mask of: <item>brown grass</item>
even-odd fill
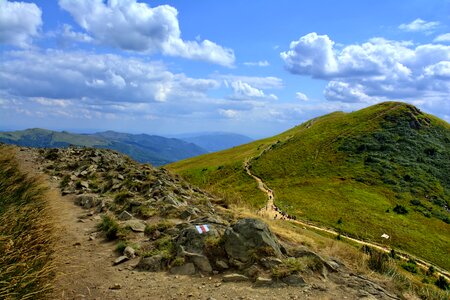
[[[19,170],[18,164],[14,157],[14,152],[13,148],[0,145],[0,269],[0,299],[35,299],[46,298],[52,290],[51,282],[54,275],[52,260],[54,245],[53,225],[50,220],[47,204],[49,194],[43,180],[35,176],[28,176]]]

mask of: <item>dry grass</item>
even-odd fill
[[[41,179],[34,176],[28,176],[20,171],[14,156],[14,150],[10,147],[0,146],[0,272],[0,299],[38,299],[47,297],[51,291],[51,281],[54,276],[52,258],[54,246],[53,225],[51,224],[46,202],[50,194]]]

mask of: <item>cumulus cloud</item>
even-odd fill
[[[42,25],[41,12],[40,8],[33,3],[19,2],[11,2],[4,0],[0,0],[0,43],[7,44],[23,48],[27,48],[31,45],[33,37],[37,36]]]
[[[64,24],[63,26],[60,34],[62,38],[66,41],[73,42],[81,42],[88,43],[93,41],[92,37],[86,34],[81,32],[74,32],[72,26],[68,24]]]
[[[447,69],[450,58],[450,46],[435,44],[414,45],[409,42],[392,41],[381,38],[374,38],[365,43],[345,46],[339,49],[333,47],[334,43],[328,36],[311,33],[291,43],[290,50],[281,53],[286,69],[294,74],[305,75],[330,81],[325,89],[324,94],[328,100],[355,102],[371,102],[392,99],[434,98],[437,94],[445,94],[450,92],[450,83],[447,77]]]
[[[227,87],[229,85],[233,91],[233,94],[228,98],[234,100],[278,100],[277,96],[273,94],[265,94],[263,90],[256,88],[245,82],[238,80],[239,81],[234,81],[230,83],[231,84],[226,83]]]
[[[268,61],[266,60],[262,61],[252,62],[244,62],[244,65],[247,66],[253,66],[266,67],[270,65]]]
[[[128,58],[107,54],[94,54],[86,52],[66,52],[54,50],[44,51],[18,51],[4,54],[0,63],[0,90],[13,96],[54,99],[75,99],[79,101],[92,102],[108,105],[115,102],[130,103],[164,102],[171,99],[202,98],[208,90],[217,88],[221,83],[212,79],[201,79],[191,78],[181,73],[176,74],[168,71],[162,63],[147,61],[135,58]]]
[[[399,29],[404,31],[411,32],[421,32],[430,33],[434,31],[440,24],[439,22],[434,22],[432,21],[428,22],[419,18],[417,18],[417,19],[409,23],[399,25]]]
[[[442,34],[436,37],[433,41],[436,42],[443,42],[445,43],[450,42],[450,33],[444,33],[446,34]]]
[[[307,96],[308,95],[304,95],[306,94],[300,92],[296,92],[296,99],[297,99],[301,101],[307,101],[309,100]]]
[[[81,0],[77,1],[67,0],[59,0],[59,5],[73,16],[78,25],[82,28],[99,43],[125,50],[148,53],[160,52],[166,55],[182,57],[195,60],[200,60],[227,66],[233,66],[235,58],[233,50],[221,46],[209,40],[197,41],[186,41],[182,39],[177,16],[178,12],[175,8],[168,5],[161,5],[153,8],[145,3],[129,0],[121,1],[109,0],[105,2],[101,0]]]
[[[227,118],[233,119],[239,116],[239,112],[237,110],[229,109],[219,109],[219,114]]]

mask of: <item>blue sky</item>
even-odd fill
[[[227,131],[259,137],[275,134],[317,116],[337,110],[352,111],[383,101],[392,100],[409,102],[450,122],[450,0],[399,1],[239,1],[235,0],[219,1],[56,0],[52,1],[0,1],[0,131],[36,127],[83,132],[105,130],[166,135],[190,132]]]

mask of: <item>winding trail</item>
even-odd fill
[[[339,236],[344,240],[351,241],[360,245],[365,245],[381,251],[385,253],[390,253],[392,249],[385,246],[379,245],[344,235],[332,229],[318,226],[307,222],[295,219],[282,219],[280,212],[276,210],[276,205],[274,204],[275,196],[273,190],[268,187],[263,181],[262,179],[251,172],[251,160],[261,156],[262,154],[270,149],[273,145],[270,145],[262,151],[258,156],[246,159],[244,162],[244,168],[247,174],[253,178],[257,183],[259,189],[267,195],[268,199],[266,205],[258,211],[258,214],[270,219],[278,219],[288,221],[317,231],[326,233],[335,236]],[[448,280],[450,280],[450,273],[443,269],[435,265],[425,261],[415,256],[405,252],[399,253],[396,251],[397,256],[404,260],[412,259],[416,261],[417,265],[427,270],[431,266],[433,266],[437,272]]]

